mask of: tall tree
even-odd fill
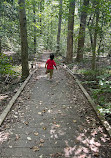
[[[96,66],[96,53],[97,39],[98,32],[99,28],[98,29],[99,25],[98,27],[99,21],[99,17],[100,13],[99,9],[100,1],[98,0],[94,1],[93,2],[94,14],[89,17],[88,26],[90,38],[92,53],[92,70],[95,70]]]
[[[36,46],[37,42],[36,37],[36,25],[35,27],[36,23],[36,16],[35,18],[36,12],[36,4],[35,0],[33,2],[33,10],[34,18],[33,16],[34,28],[34,53],[36,53]]]
[[[44,0],[40,0],[40,34],[42,34],[42,13],[44,9]]]
[[[28,58],[28,47],[27,36],[27,32],[26,19],[25,4],[25,0],[18,0],[19,8],[19,14],[20,28],[21,43],[21,55],[22,69],[22,78],[23,80],[27,78],[29,74]]]
[[[89,2],[89,0],[84,0],[83,3],[81,10],[80,23],[79,33],[78,42],[77,56],[76,59],[78,62],[83,60],[84,45],[85,39],[85,35],[86,21],[88,8]]]
[[[57,40],[57,48],[56,53],[59,54],[60,48],[60,39],[61,29],[62,15],[62,0],[60,0],[59,8],[60,6],[59,13],[59,18],[58,27]]]
[[[69,0],[69,8],[68,23],[68,29],[67,42],[67,46],[66,61],[67,63],[71,63],[73,58],[73,37],[74,23],[74,19],[75,5],[75,0]]]

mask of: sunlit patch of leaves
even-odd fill
[[[1,144],[8,139],[9,135],[9,133],[0,132],[0,144]]]

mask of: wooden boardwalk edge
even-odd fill
[[[90,104],[94,110],[95,113],[99,119],[101,123],[110,137],[111,139],[111,127],[104,117],[104,116],[101,115],[98,109],[96,109],[96,106],[94,102],[86,90],[82,85],[80,82],[70,69],[64,64],[63,68],[67,70],[73,77],[81,89],[85,96],[88,100]]]
[[[33,74],[34,74],[37,69],[36,69],[32,72],[31,72],[27,78],[23,83],[19,89],[16,93],[12,98],[4,110],[0,116],[0,126],[1,126],[4,120],[12,107],[16,100],[19,96],[20,94],[23,90],[30,79]]]

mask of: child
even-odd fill
[[[47,66],[46,74],[49,73],[50,73],[50,79],[52,79],[53,71],[54,67],[53,67],[54,65],[57,71],[57,67],[55,61],[53,60],[54,58],[54,54],[50,54],[50,59],[47,60],[45,65],[45,69]]]

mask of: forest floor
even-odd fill
[[[58,157],[63,158],[67,157],[74,158],[111,158],[111,144],[110,139],[105,130],[102,126],[85,96],[72,76],[60,66],[58,66],[58,70],[54,72],[54,77],[52,81],[47,80],[45,73],[44,65],[47,58],[48,58],[48,54],[44,53],[41,60],[38,63],[38,69],[31,78],[29,82],[15,103],[12,109],[9,113],[3,124],[0,128],[0,157],[3,158],[36,158],[56,158]]]

